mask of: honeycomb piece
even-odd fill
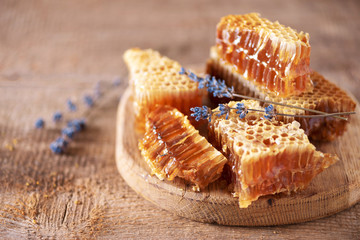
[[[265,87],[266,91],[283,97],[287,96],[298,95],[304,92],[311,92],[313,87],[309,76],[310,52],[309,35],[302,32],[298,33],[289,27],[282,25],[277,22],[270,22],[269,20],[262,18],[256,13],[241,15],[230,15],[222,18],[220,22],[217,26],[216,50],[223,61],[231,65],[234,72],[242,74],[244,78],[256,85]]]
[[[156,104],[169,105],[175,107],[185,114],[190,114],[190,108],[196,106],[202,105],[202,96],[204,95],[204,91],[198,90],[198,83],[191,80],[186,76],[178,74],[181,68],[179,63],[161,55],[156,51],[150,49],[144,50],[134,48],[126,51],[124,55],[124,60],[128,67],[130,78],[130,84],[133,91],[134,105],[134,110],[139,130],[144,130],[144,120],[147,113],[154,109]]]
[[[160,179],[165,179],[172,180],[176,177],[182,178],[194,184],[198,190],[203,188],[220,177],[224,166],[228,160],[203,137],[199,133],[190,123],[187,117],[174,108],[167,106],[162,106],[158,105],[156,109],[147,115],[146,120],[146,132],[144,137],[139,143],[139,147],[142,155],[154,174]]]
[[[250,111],[244,119],[240,119],[235,110],[231,112],[227,121],[224,116],[218,116],[214,113],[209,128],[209,138],[215,146],[222,150],[223,154],[228,157],[228,163],[232,172],[232,178],[234,181],[234,196],[239,197],[239,204],[241,208],[245,208],[261,196],[283,192],[290,192],[300,190],[306,188],[312,179],[326,168],[337,161],[337,156],[318,152],[315,148],[309,141],[303,130],[299,128],[299,123],[295,121],[287,124],[277,121],[269,121],[263,117],[263,113]],[[257,101],[243,100],[242,102],[246,107],[254,109],[264,110]],[[234,109],[236,106],[237,102],[230,102],[228,105]],[[212,111],[218,111],[218,108]]]
[[[304,93],[298,96],[291,96],[284,98],[279,97],[274,94],[269,93],[262,87],[256,86],[243,79],[242,75],[232,72],[230,64],[224,64],[219,58],[214,48],[211,49],[211,58],[207,63],[207,73],[221,79],[224,79],[228,86],[234,86],[235,92],[239,94],[255,97],[262,99],[315,110],[331,113],[336,112],[350,112],[355,110],[356,104],[345,92],[334,84],[327,80],[317,72],[313,72],[309,75],[314,84],[314,88],[312,93]],[[289,117],[278,116],[277,119],[286,123],[290,123],[294,120],[299,121],[307,136],[313,140],[328,141],[332,141],[338,136],[342,135],[346,129],[347,121],[332,117],[311,118]],[[313,113],[301,110],[274,105],[276,112],[295,115],[313,115]]]

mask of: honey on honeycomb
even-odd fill
[[[144,137],[139,143],[139,147],[142,155],[154,174],[160,179],[165,179],[172,180],[177,176],[195,184],[195,189],[203,188],[220,177],[224,166],[228,160],[203,137],[199,133],[190,123],[186,116],[173,107],[158,105],[156,109],[149,113],[146,118],[146,132]]]
[[[230,15],[222,18],[217,27],[216,50],[221,60],[231,65],[233,71],[243,75],[244,79],[250,81],[256,85],[265,87],[267,92],[272,92],[277,95],[283,97],[302,94],[300,93],[312,91],[312,83],[309,77],[310,70],[309,66],[310,62],[310,47],[308,34],[302,32],[298,33],[289,27],[285,27],[277,22],[272,22],[266,19],[262,18],[256,13],[241,15]]]
[[[239,198],[239,204],[241,208],[245,208],[261,196],[283,192],[290,192],[300,190],[306,188],[312,179],[326,168],[337,161],[337,156],[318,152],[315,148],[309,141],[303,130],[299,128],[299,123],[295,121],[287,124],[277,121],[269,121],[263,117],[263,113],[250,111],[243,120],[232,110],[228,120],[223,116],[218,117],[215,113],[209,126],[209,139],[217,148],[221,149],[224,155],[228,157],[230,167],[232,172],[232,178],[235,182],[234,187],[234,195]],[[243,100],[244,105],[249,108],[263,110],[257,101]],[[237,102],[229,102],[229,106],[235,109]],[[219,110],[217,107],[213,112]]]
[[[312,93],[304,93],[298,96],[291,96],[284,98],[279,97],[274,94],[268,92],[262,87],[256,86],[243,79],[241,75],[232,71],[231,66],[222,62],[216,54],[215,48],[211,48],[211,58],[207,63],[207,73],[221,79],[224,79],[228,86],[234,86],[235,92],[242,95],[245,95],[271,101],[330,113],[337,112],[350,112],[355,110],[356,104],[344,91],[315,71],[311,73],[310,77],[314,84],[314,88]],[[342,135],[346,129],[347,121],[332,117],[309,118],[277,116],[277,119],[286,123],[289,123],[295,120],[299,121],[307,136],[313,140],[332,141],[338,136]],[[297,115],[313,115],[313,113],[302,110],[274,105],[275,108],[278,113]]]
[[[202,98],[204,91],[198,90],[198,83],[191,80],[186,76],[178,74],[181,68],[179,63],[170,59],[151,49],[143,50],[136,48],[127,50],[124,54],[124,60],[128,67],[130,78],[130,84],[133,92],[134,106],[134,110],[136,117],[137,126],[138,130],[144,130],[144,124],[145,115],[152,110],[153,110],[156,104],[170,105],[176,108],[185,114],[190,114],[190,108],[193,107],[202,105]]]

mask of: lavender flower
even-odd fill
[[[198,88],[201,89],[206,88],[204,87],[208,87],[208,84],[211,79],[210,80],[210,75],[206,75],[204,79],[205,80],[199,81],[199,83]]]
[[[94,105],[94,101],[92,97],[88,95],[85,95],[83,99],[84,99],[84,103],[89,107],[92,107]]]
[[[63,153],[64,149],[61,144],[62,143],[56,142],[58,141],[53,141],[50,145],[50,149],[53,153],[58,154],[59,154]]]
[[[192,72],[190,70],[188,75],[190,79],[196,82],[199,82],[201,78],[198,78],[197,75],[196,75]]]
[[[85,120],[83,119],[74,119],[76,120],[69,121],[67,124],[68,128],[72,128],[75,132],[78,132],[84,129],[85,127]]]
[[[43,119],[41,118],[40,118],[36,120],[35,124],[35,128],[38,128],[39,129],[44,127],[45,123]]]
[[[57,154],[60,154],[64,152],[68,144],[68,143],[64,138],[60,137],[58,138],[50,144],[50,149],[53,153]]]
[[[208,89],[209,92],[214,94],[212,95],[215,97],[220,97],[218,98],[226,97],[231,98],[233,97],[234,89],[233,87],[229,88],[226,85],[224,80],[216,80],[216,78],[212,76],[211,81],[209,81],[207,85]]]
[[[67,127],[62,129],[62,134],[66,136],[71,139],[74,137],[75,130],[73,129],[75,128]]]
[[[50,144],[50,148],[52,152],[56,154],[60,154],[64,152],[65,151],[68,144],[68,143],[64,138],[60,137],[58,138]]]
[[[233,86],[232,88],[227,87],[224,80],[218,80],[214,77],[211,78],[208,74],[203,78],[198,76],[192,72],[191,71],[187,71],[183,68],[182,67],[180,73],[178,74],[186,75],[192,80],[199,83],[198,89],[199,88],[200,89],[206,87],[208,91],[208,92],[212,93],[214,97],[224,97],[233,98],[234,90]]]
[[[187,74],[187,70],[186,72],[185,68],[181,67],[179,74],[182,75]]]
[[[240,118],[241,119],[245,118],[248,112],[247,108],[245,107],[244,103],[237,103],[236,108],[239,111],[236,111],[237,115],[238,113]]]
[[[68,144],[68,140],[67,142],[63,137],[60,137],[56,139],[55,142],[59,143],[63,148],[66,148]]]
[[[62,118],[62,113],[60,112],[55,112],[53,116],[53,121],[55,122],[59,122]]]
[[[198,121],[201,119],[207,119],[210,123],[212,115],[212,110],[206,106],[201,106],[203,107],[195,107],[190,109],[190,110],[195,113],[190,114],[192,115],[190,116],[195,117],[195,120]]]
[[[273,106],[273,105],[270,104],[269,106],[265,107],[265,113],[264,117],[269,120],[272,120],[273,116],[274,118],[276,114],[275,111],[275,110]]]
[[[232,108],[230,107],[226,104],[219,104],[219,107],[220,113],[216,115],[219,116],[219,117],[225,114],[226,114],[226,120],[228,120],[229,114]]]
[[[67,104],[69,111],[73,112],[77,110],[77,108],[75,104],[69,99],[67,100]]]
[[[85,121],[83,119],[77,120],[79,119],[76,119],[69,122],[67,123],[68,127],[62,129],[62,133],[64,137],[60,137],[58,138],[50,144],[50,149],[56,154],[60,154],[64,152],[68,144],[68,141],[64,138],[66,137],[69,139],[73,139],[73,138],[75,134],[76,133],[84,129],[85,125]]]

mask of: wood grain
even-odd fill
[[[311,67],[353,94],[356,98],[360,100],[360,60],[360,32],[358,28],[360,20],[360,3],[356,0],[339,1],[335,0],[283,0],[265,1],[225,0],[220,3],[212,0],[156,1],[89,0],[65,1],[28,0],[24,1],[2,0],[0,4],[0,239],[169,239],[228,239],[360,239],[360,204],[329,217],[301,224],[269,227],[232,227],[195,222],[161,209],[144,199],[131,189],[119,174],[115,162],[115,137],[116,115],[119,98],[126,83],[95,105],[87,119],[88,129],[77,136],[65,155],[53,155],[48,148],[51,141],[58,136],[62,125],[56,126],[49,122],[55,110],[66,110],[64,104],[68,97],[82,100],[83,94],[92,92],[93,88],[99,80],[111,82],[115,76],[126,76],[122,54],[129,47],[153,48],[186,66],[205,63],[215,39],[215,27],[221,16],[228,14],[241,14],[255,11],[270,19],[309,33],[312,48]],[[37,131],[32,127],[37,117],[44,117],[50,124],[43,130]],[[18,141],[11,152],[6,146],[14,140]],[[359,151],[357,146],[354,150],[355,156],[360,159]]]
[[[216,181],[203,191],[195,193],[181,178],[174,181],[161,181],[155,176],[151,176],[149,168],[142,157],[138,147],[138,140],[141,136],[134,131],[134,116],[131,98],[131,90],[129,87],[125,92],[119,105],[117,119],[116,159],[118,169],[125,181],[140,195],[162,208],[187,218],[201,222],[216,223],[224,225],[249,226],[269,226],[305,222],[331,215],[350,207],[360,201],[360,166],[353,150],[360,145],[360,137],[356,131],[349,131],[332,143],[318,143],[316,148],[323,149],[329,153],[335,153],[340,157],[341,161],[326,170],[314,179],[306,190],[289,195],[281,194],[262,197],[247,208],[240,209],[236,198],[232,197],[224,182]],[[356,114],[352,119],[350,128],[354,130],[360,130],[360,114]],[[360,110],[358,106],[357,113]]]

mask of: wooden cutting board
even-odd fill
[[[335,141],[330,143],[314,143],[319,151],[337,154],[341,160],[316,177],[306,190],[290,195],[280,194],[262,197],[245,209],[239,209],[238,200],[231,195],[223,181],[218,181],[212,184],[205,190],[201,192],[194,192],[182,179],[177,179],[173,182],[160,180],[155,176],[151,176],[150,171],[137,148],[139,136],[134,132],[134,117],[131,99],[130,89],[126,89],[118,108],[117,125],[116,160],[118,169],[125,181],[138,193],[148,200],[160,207],[178,215],[197,221],[227,225],[256,226],[262,226],[288,224],[308,221],[328,216],[348,208],[360,201],[360,115],[359,103],[357,103],[356,114],[351,120],[346,133]]]

